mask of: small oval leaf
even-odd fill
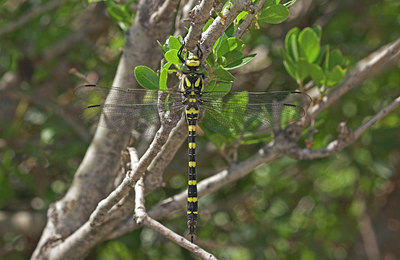
[[[309,63],[313,63],[317,58],[319,54],[320,50],[320,40],[319,38],[313,29],[309,28],[305,28],[299,35],[298,39],[299,45],[301,52],[301,56],[305,58]]]
[[[226,66],[225,67],[226,70],[230,70],[238,68],[243,66],[252,60],[256,55],[257,54],[252,54],[242,58],[241,60],[235,61],[231,63]]]
[[[285,46],[286,50],[293,61],[297,61],[299,57],[298,50],[297,39],[300,31],[299,28],[295,27],[288,32],[285,39]]]
[[[217,56],[218,57],[220,57],[231,51],[236,50],[240,51],[244,48],[243,43],[240,39],[234,38],[233,37],[222,41],[221,43],[216,50]]]
[[[282,5],[273,5],[267,7],[261,11],[258,18],[263,21],[267,23],[273,24],[277,24],[282,22],[287,19],[289,15],[289,11],[288,8]]]
[[[224,82],[231,82],[235,79],[233,75],[222,67],[223,66],[220,66],[214,70],[213,73],[214,76],[216,80]]]
[[[175,37],[174,36],[170,36],[168,41],[169,49],[171,50],[176,49],[174,50],[179,50],[181,46],[181,44],[179,40]]]
[[[137,66],[134,71],[134,74],[137,81],[141,86],[147,89],[151,89],[156,90],[159,88],[159,79],[157,75],[153,70],[146,66]]]
[[[172,63],[175,64],[179,64],[181,63],[177,55],[178,51],[179,50],[173,49],[168,51],[167,51],[164,56],[165,56],[165,57],[167,61]]]
[[[165,90],[167,89],[167,85],[168,69],[166,68],[162,68],[160,72],[159,89],[161,90]]]

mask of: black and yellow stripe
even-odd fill
[[[192,243],[193,243],[198,217],[198,200],[197,191],[196,168],[195,152],[196,148],[196,126],[199,113],[199,102],[201,102],[201,98],[203,91],[204,68],[201,63],[202,53],[199,45],[197,45],[198,50],[197,55],[189,54],[187,60],[183,59],[182,54],[184,43],[178,52],[178,58],[183,62],[181,69],[183,75],[180,86],[182,92],[184,96],[184,103],[186,106],[185,112],[188,125],[188,172],[189,176],[188,181],[187,215],[189,233],[188,234]]]
[[[196,168],[195,152],[196,146],[196,123],[198,114],[198,110],[192,108],[186,110],[186,113],[188,125],[188,147],[189,145],[188,154],[188,164],[189,168],[188,172],[189,176],[188,181],[188,187],[187,210],[187,214],[189,233],[192,242],[195,235],[195,231],[197,223],[198,215],[198,200],[197,191]]]

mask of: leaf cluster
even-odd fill
[[[313,80],[314,84],[319,87],[323,86],[330,87],[335,85],[342,81],[346,74],[348,62],[339,49],[330,50],[329,45],[321,45],[321,27],[316,27],[312,28],[308,27],[300,31],[300,29],[296,27],[288,32],[285,39],[285,49],[281,49],[281,54],[284,60],[284,66],[291,77],[295,79],[298,85],[302,87],[305,79],[310,78]]]

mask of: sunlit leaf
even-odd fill
[[[137,66],[134,71],[134,74],[137,81],[141,86],[147,89],[151,89],[156,90],[159,88],[159,79],[157,75],[153,70],[146,66]]]
[[[289,15],[289,11],[288,8],[282,5],[271,5],[273,6],[269,6],[261,11],[259,14],[258,18],[263,21],[267,23],[273,24],[277,24],[282,22],[287,19]]]

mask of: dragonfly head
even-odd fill
[[[197,56],[192,53],[191,52],[185,62],[188,67],[199,67],[200,65],[200,60]]]

